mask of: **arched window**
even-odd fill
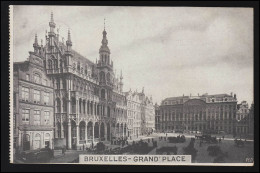
[[[54,68],[52,66],[52,60],[49,59],[48,62],[48,68],[50,69]]]
[[[85,73],[87,76],[88,72],[88,69],[86,64],[85,69]]]
[[[101,92],[101,98],[104,99],[105,99],[105,89],[102,89]]]
[[[102,70],[100,73],[100,80],[101,82],[105,82],[105,74]]]
[[[63,66],[63,61],[64,60],[60,59],[60,68],[64,67]]]
[[[35,73],[34,76],[34,82],[40,84],[41,80],[41,78],[39,74]]]
[[[106,75],[107,78],[107,81],[110,82],[110,73],[107,73],[107,77]]]
[[[54,59],[53,62],[54,69],[58,69],[58,60],[56,59]]]
[[[110,117],[110,107],[108,105],[107,110],[107,116]]]
[[[77,65],[77,70],[80,71],[80,62],[78,62]]]

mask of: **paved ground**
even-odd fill
[[[224,159],[226,163],[244,163],[246,162],[246,158],[253,158],[253,140],[247,140],[246,144],[245,142],[245,147],[241,148],[238,148],[234,146],[234,139],[230,136],[225,136],[224,140],[222,140],[222,142],[218,144],[223,152],[228,152],[228,157]],[[181,155],[182,153],[183,155],[183,147],[187,146],[189,144],[191,136],[192,137],[194,137],[194,134],[184,134],[186,138],[186,142],[184,143],[173,144],[163,140],[159,142],[159,136],[164,136],[165,138],[166,134],[162,133],[158,133],[148,136],[139,136],[138,139],[128,140],[129,145],[130,143],[131,145],[133,141],[137,142],[141,139],[147,141],[148,138],[154,138],[157,142],[158,140],[158,148],[165,146],[176,146],[178,149],[177,154]],[[88,152],[86,151],[67,150],[65,155],[62,155],[61,151],[60,150],[56,150],[54,154],[54,158],[49,162],[54,163],[67,163],[71,162],[75,160],[79,157],[80,154],[88,154]],[[204,143],[200,148],[199,144],[199,140],[195,140],[195,147],[198,151],[197,156],[195,160],[195,162],[200,163],[212,163],[214,159],[214,157],[209,156],[207,150],[208,146],[213,145],[215,144],[206,144]],[[110,148],[114,148],[121,147],[118,145],[110,145],[110,143],[106,143],[106,145]],[[172,136],[176,136],[180,134],[171,133],[168,133],[167,132],[167,137]],[[156,148],[149,153],[147,154],[152,155],[156,154]],[[151,141],[148,145],[152,145]],[[217,138],[221,137],[222,136],[217,136]],[[19,159],[17,162],[20,163]]]
[[[216,145],[220,146],[221,150],[224,152],[228,152],[228,157],[225,158],[225,162],[228,163],[246,163],[246,158],[253,158],[254,153],[253,148],[253,141],[248,139],[246,143],[245,141],[245,147],[241,148],[235,147],[234,143],[234,139],[230,138],[224,138],[221,143],[217,144],[207,144],[203,143],[201,147],[199,145],[200,141],[196,139],[194,147],[198,150],[197,156],[195,160],[195,162],[200,163],[213,163],[214,157],[208,155],[207,148],[211,145]],[[163,140],[158,142],[158,148],[165,146],[177,146],[178,149],[177,154],[181,155],[182,153],[183,155],[183,147],[189,146],[188,145],[192,136],[186,135],[186,142],[184,143],[172,144],[174,143],[169,143]],[[168,137],[169,136],[176,136],[179,134],[167,134]],[[156,154],[155,149],[148,154]],[[167,136],[163,134],[162,134],[159,135],[162,136]]]

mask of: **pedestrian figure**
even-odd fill
[[[221,143],[221,138],[219,138],[219,143]]]
[[[166,132],[166,136],[167,138],[167,134]]]
[[[64,157],[66,150],[65,146],[64,145],[62,148],[62,154]]]
[[[224,135],[222,136],[223,138],[224,141]]]

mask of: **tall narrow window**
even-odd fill
[[[25,100],[29,100],[29,88],[23,87],[22,88],[22,99]]]
[[[45,111],[44,114],[44,121],[45,125],[49,125],[50,123],[50,112],[49,111]]]
[[[38,110],[34,110],[34,125],[40,125],[40,111]]]
[[[52,60],[48,60],[48,68],[50,69],[54,68],[52,66]]]
[[[44,104],[48,105],[49,103],[49,93],[45,92],[44,93]]]
[[[34,101],[39,103],[40,101],[40,91],[38,90],[34,90]]]
[[[22,123],[25,124],[29,124],[29,109],[23,109],[22,112]]]

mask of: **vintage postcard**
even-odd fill
[[[54,163],[63,164],[140,165],[169,165],[254,166],[254,128],[253,61],[253,8],[178,7],[112,6],[51,6],[29,5],[11,5],[10,10],[10,97],[10,164],[29,164],[33,163],[50,164]]]

